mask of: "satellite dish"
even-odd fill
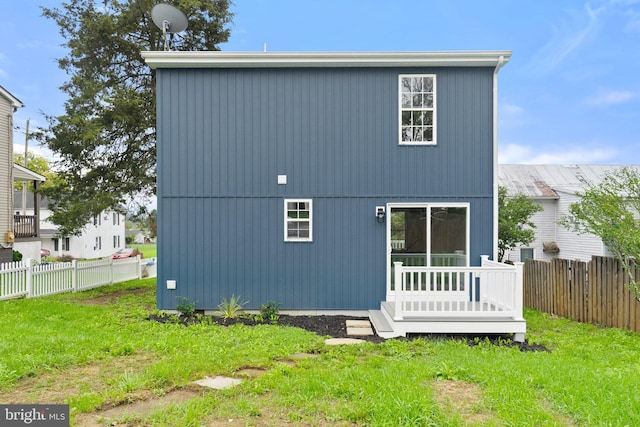
[[[169,40],[169,35],[170,35],[184,31],[188,26],[188,20],[184,13],[178,9],[168,4],[163,3],[159,3],[152,8],[151,15],[153,22],[163,31],[164,45],[164,50],[166,51],[171,50],[171,44]]]

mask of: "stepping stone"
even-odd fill
[[[372,328],[370,327],[365,328],[347,327],[347,335],[350,336],[370,336],[374,334]]]
[[[325,340],[325,344],[328,345],[345,345],[360,344],[366,342],[365,340],[350,338],[331,338]]]
[[[374,333],[369,320],[346,320],[347,331],[347,335],[352,336],[367,336],[374,335]]]
[[[371,326],[370,321],[368,320],[357,320],[349,319],[351,320],[346,320],[346,327],[365,328],[370,328]]]
[[[223,389],[232,387],[240,384],[242,380],[220,376],[216,376],[215,378],[206,377],[203,379],[195,381],[195,383],[201,386],[216,389]]]

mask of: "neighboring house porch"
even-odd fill
[[[35,192],[27,191],[24,208],[18,196],[14,195],[14,205],[20,208],[13,214],[13,225],[14,249],[22,253],[23,258],[27,258],[40,259],[41,244],[40,221],[40,196]],[[14,163],[12,173],[14,182],[32,182],[36,190],[41,183],[45,181],[45,177],[20,165]],[[22,191],[16,193],[22,198]]]

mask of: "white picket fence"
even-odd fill
[[[24,296],[28,298],[49,295],[66,292],[75,292],[135,279],[139,279],[143,277],[156,277],[156,258],[142,259],[138,256],[134,258],[129,258],[118,260],[106,259],[94,261],[77,261],[41,264],[36,264],[31,258],[24,261],[0,264],[0,300],[2,300]]]

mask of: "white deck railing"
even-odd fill
[[[33,260],[28,259],[23,262],[16,262],[0,264],[0,300],[24,296],[28,298],[55,294],[65,292],[75,292],[135,279],[143,278],[143,270],[146,269],[149,277],[155,277],[155,258],[149,259],[142,259],[138,257],[119,260],[106,259],[94,261],[77,261],[57,263],[35,264]]]
[[[393,301],[395,305],[394,320],[417,317],[484,318],[522,318],[522,264],[510,265],[489,261],[487,256],[483,256],[481,267],[434,267],[404,266],[402,262],[394,262],[394,289],[388,289],[386,301]]]

